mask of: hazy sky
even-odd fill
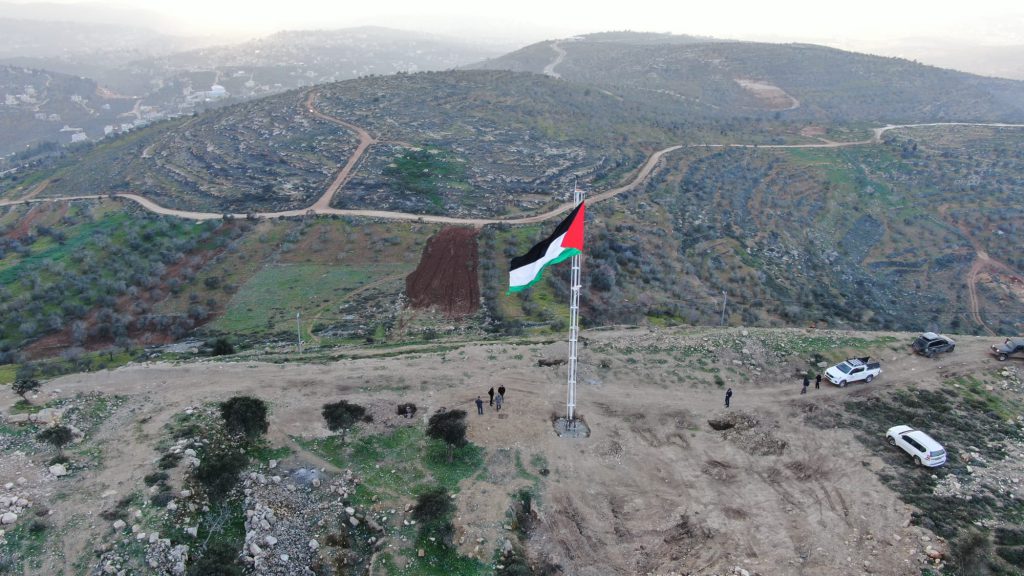
[[[806,40],[867,43],[891,41],[899,38],[937,37],[991,44],[1024,44],[1024,0],[859,0],[834,4],[825,0],[660,0],[597,1],[555,0],[367,0],[105,0],[106,3],[168,14],[194,34],[263,34],[283,29],[333,28],[369,24],[439,32],[464,33],[472,30],[496,37],[536,40],[602,30],[631,30],[680,33],[731,38],[773,40]],[[77,0],[56,0],[67,4]]]

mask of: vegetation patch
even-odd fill
[[[1017,528],[1024,520],[1024,503],[1003,485],[998,472],[1010,446],[1020,446],[1024,439],[1024,421],[1006,418],[1003,414],[1020,414],[1022,404],[992,391],[979,378],[963,377],[950,380],[937,390],[911,388],[892,391],[872,390],[863,397],[844,402],[844,411],[817,410],[805,416],[809,423],[824,427],[840,426],[853,429],[861,442],[885,462],[886,467],[880,474],[880,479],[905,501],[921,510],[914,514],[914,522],[951,541],[950,574],[1016,574],[1005,557],[1017,554]],[[916,468],[904,452],[887,444],[883,435],[888,428],[904,424],[922,430],[942,443],[947,451],[947,462],[939,468]],[[1002,554],[995,554],[994,542],[999,542]]]

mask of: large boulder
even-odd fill
[[[0,518],[0,524],[4,525],[8,525],[13,524],[18,521],[18,515],[12,512],[5,512]]]
[[[49,472],[56,477],[60,477],[68,474],[68,469],[62,464],[58,463],[50,466],[49,468]]]

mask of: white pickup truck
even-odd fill
[[[848,383],[862,381],[870,383],[874,378],[882,372],[879,361],[870,361],[869,357],[848,359],[836,365],[829,368],[826,372],[826,376],[829,381],[840,387],[845,387]]]

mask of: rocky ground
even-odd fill
[[[1019,418],[1022,390],[1019,366],[990,359],[985,338],[961,337],[955,353],[933,360],[908,354],[909,335],[790,330],[622,330],[584,332],[580,369],[579,409],[591,430],[589,438],[558,438],[550,423],[564,408],[565,366],[551,361],[565,355],[565,343],[536,341],[471,343],[314,365],[213,362],[135,365],[104,373],[72,375],[45,384],[39,401],[54,402],[83,433],[83,440],[71,450],[66,476],[54,476],[47,467],[53,452],[24,432],[35,424],[4,425],[0,461],[0,495],[6,540],[18,566],[30,574],[182,574],[206,546],[205,512],[218,506],[195,493],[189,480],[203,453],[202,424],[217,415],[213,403],[241,393],[262,397],[271,404],[268,445],[291,448],[283,458],[255,459],[240,480],[237,506],[240,565],[251,574],[319,574],[325,569],[415,574],[416,559],[435,553],[415,546],[409,497],[368,498],[362,474],[402,474],[401,464],[380,456],[379,470],[356,471],[303,448],[309,440],[331,437],[318,413],[322,403],[343,398],[368,406],[375,420],[360,433],[371,436],[419,426],[439,408],[461,407],[469,411],[469,441],[482,448],[482,467],[457,485],[454,544],[460,554],[479,563],[473,574],[499,572],[520,551],[550,574],[856,575],[869,574],[914,575],[949,560],[950,542],[915,521],[919,508],[904,501],[883,478],[892,474],[911,476],[970,507],[974,498],[998,496],[1010,504],[1022,497],[1022,438],[1008,436],[999,447],[1009,457],[993,458],[995,447],[942,438],[950,453],[949,470],[921,470],[886,447],[880,430],[857,430],[807,421],[808,415],[841,414],[849,401],[881,401],[900,390],[947,390],[957,395],[958,378],[973,377],[984,383],[981,390]],[[799,392],[802,372],[861,351],[883,360],[883,375],[870,385]],[[472,400],[498,384],[507,388],[504,410],[477,415]],[[524,488],[536,493],[532,524],[525,532],[515,516],[515,494]],[[393,407],[408,401],[420,408],[412,419],[399,416]],[[104,412],[85,408],[100,398],[123,398]],[[997,528],[1006,524],[994,517],[976,519],[979,526]],[[735,390],[730,410],[723,407],[724,388]],[[154,477],[165,459],[173,460],[164,479]],[[38,518],[46,525],[33,540],[30,524]],[[193,433],[174,436],[191,422]]]

